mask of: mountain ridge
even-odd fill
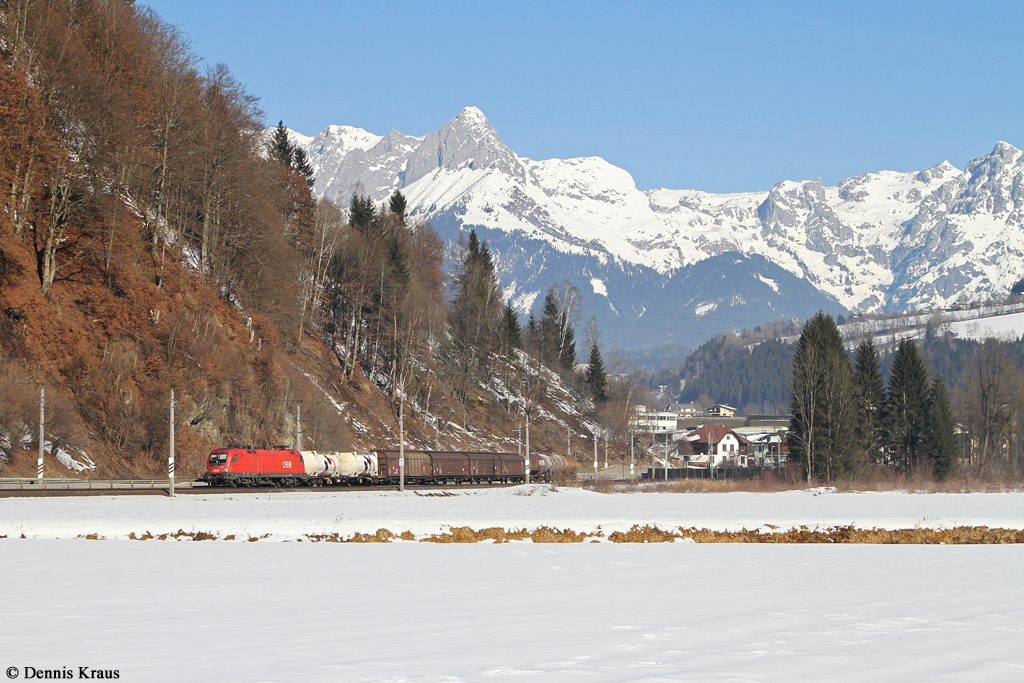
[[[779,181],[768,191],[723,194],[661,188],[641,192],[628,172],[599,157],[537,160],[519,156],[508,148],[480,110],[469,106],[439,130],[417,138],[392,131],[381,137],[353,127],[332,126],[313,137],[294,136],[306,149],[317,178],[316,193],[345,205],[355,190],[379,201],[399,189],[407,196],[410,216],[431,221],[446,241],[454,244],[460,232],[471,227],[487,234],[507,297],[526,312],[551,283],[568,278],[587,291],[588,312],[606,320],[621,319],[630,308],[629,291],[612,272],[642,271],[638,283],[698,312],[703,307],[728,308],[728,299],[753,299],[765,321],[793,315],[805,317],[809,305],[837,312],[855,310],[871,312],[951,305],[959,296],[976,299],[1005,293],[1024,271],[1024,234],[1019,228],[1024,209],[1024,154],[1009,143],[998,141],[992,152],[970,161],[962,172],[947,160],[917,172],[880,171],[859,174],[828,187],[820,179]],[[672,286],[673,276],[721,254],[760,255],[813,286],[817,293],[771,307],[755,294],[756,273],[724,284],[719,296],[695,303]],[[511,257],[528,245],[537,252],[528,267]],[[560,263],[558,267],[538,268],[538,257]]]

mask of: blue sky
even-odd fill
[[[990,151],[998,139],[1024,148],[1024,40],[1024,2],[415,2],[141,0],[183,31],[205,63],[225,62],[261,101],[268,124],[283,119],[289,127],[311,136],[330,124],[354,125],[382,135],[391,129],[417,136],[439,129],[466,105],[481,107],[506,144],[518,154],[536,159],[600,156],[630,172],[640,188],[691,188],[717,192],[767,190],[778,180],[820,177],[829,185],[866,170],[921,170],[947,159],[961,169],[972,158]]]

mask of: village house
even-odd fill
[[[777,467],[784,463],[788,455],[788,446],[786,440],[786,429],[780,429],[773,431],[766,431],[762,428],[752,427],[743,427],[735,430],[747,440],[745,452],[747,465],[755,467]]]
[[[689,444],[692,454],[683,458],[688,464],[709,467],[715,467],[727,465],[741,467],[748,466],[747,451],[748,439],[742,435],[729,428],[718,425],[705,425],[690,431],[681,437]]]
[[[707,415],[715,417],[731,417],[735,416],[737,409],[725,404],[717,404],[707,409]]]
[[[689,466],[706,467],[778,467],[786,461],[788,454],[785,430],[769,431],[748,427],[740,427],[733,429],[719,425],[702,425],[677,436],[677,456]]]
[[[689,403],[678,404],[678,415],[683,418],[703,415],[704,412],[698,403]]]

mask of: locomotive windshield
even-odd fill
[[[227,453],[211,453],[209,460],[209,465],[222,465],[226,463],[227,459]]]

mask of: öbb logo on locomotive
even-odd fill
[[[250,447],[229,446],[211,451],[203,480],[214,486],[312,486],[342,484],[395,484],[400,480],[399,451],[391,450],[346,452],[326,451],[303,451],[280,448],[262,449]],[[459,451],[405,451],[404,456],[404,478],[407,483],[437,484],[452,483],[517,483],[526,481],[526,456],[514,453]],[[558,477],[575,475],[576,463],[558,455],[532,453],[530,457],[530,481],[551,481]]]

